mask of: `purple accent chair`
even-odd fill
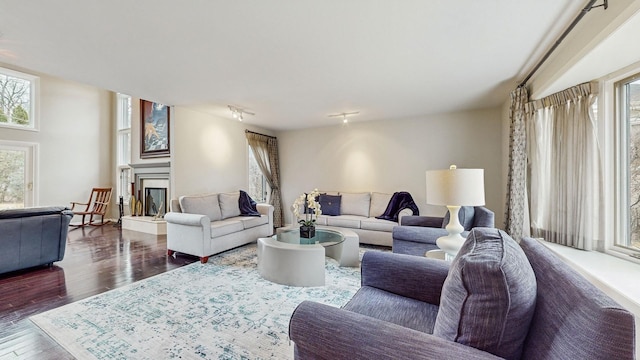
[[[525,238],[518,244],[500,229],[476,228],[469,235],[459,254],[451,263],[435,259],[399,254],[371,251],[365,253],[362,262],[362,287],[342,309],[309,301],[302,302],[292,314],[289,331],[296,359],[534,359],[634,359],[635,343],[634,316],[572,269],[536,240]]]
[[[395,226],[392,231],[393,243],[393,253],[422,256],[428,251],[438,249],[436,242],[437,238],[447,235],[447,231],[445,228],[449,222],[449,212],[443,217],[419,216],[405,216],[401,218],[400,226]],[[484,207],[475,207],[465,206],[460,208],[459,215],[460,223],[464,227],[464,231],[461,235],[465,238],[473,228],[480,227],[495,227],[495,216],[492,211]]]

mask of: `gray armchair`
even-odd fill
[[[428,251],[438,249],[436,242],[437,238],[447,235],[447,231],[445,228],[449,222],[449,212],[443,217],[415,216],[406,216],[401,219],[400,226],[394,227],[392,232],[394,253],[422,256]],[[460,222],[464,228],[462,235],[466,237],[471,229],[477,227],[495,227],[495,216],[492,211],[484,207],[471,207],[465,206],[460,209],[459,216]]]
[[[398,254],[369,251],[364,255],[362,263],[362,287],[342,309],[307,301],[301,303],[292,315],[289,329],[296,359],[606,359],[634,359],[635,328],[633,315],[624,309],[561,261],[534,239],[523,239],[519,245],[501,230],[476,228],[472,231],[457,257],[450,263],[440,260]]]

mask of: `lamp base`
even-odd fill
[[[466,239],[459,234],[451,234],[446,236],[441,237],[436,240],[436,245],[442,250],[449,255],[455,257]]]
[[[455,257],[466,239],[460,234],[464,231],[464,227],[459,223],[459,214],[460,206],[456,206],[448,205],[447,207],[449,211],[450,218],[446,228],[448,235],[438,238],[436,241],[437,246],[451,256]]]

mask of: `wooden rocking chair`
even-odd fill
[[[81,227],[88,225],[97,226],[101,226],[105,224],[104,217],[111,199],[112,188],[93,188],[88,203],[71,202],[72,207],[71,209],[74,213],[74,215],[79,215],[83,217],[81,223],[70,224],[70,226]],[[75,210],[76,205],[85,206],[84,210]],[[100,216],[100,223],[97,223],[97,219],[94,219],[94,216]],[[86,223],[86,217],[89,216],[89,221]]]

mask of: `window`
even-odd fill
[[[640,250],[640,73],[616,83],[615,99],[617,120],[617,167],[616,171],[618,188],[616,206],[618,210],[617,225],[618,231],[614,245],[632,252]]]
[[[248,147],[249,161],[248,160],[249,166],[249,186],[248,193],[256,202],[261,203],[265,203],[267,200],[267,193],[268,189],[266,179],[263,174],[254,156],[253,152],[250,147]]]
[[[131,193],[131,169],[129,165],[131,157],[131,96],[118,93],[117,96],[117,155],[117,173],[119,174],[118,187],[118,196],[122,196],[125,204],[128,204]]]
[[[4,209],[23,208],[36,205],[35,172],[35,165],[37,150],[37,145],[33,143],[28,143],[9,141],[0,141],[0,210]]]
[[[37,130],[36,101],[38,90],[39,78],[34,76],[2,68],[0,68],[0,126],[34,130]]]

